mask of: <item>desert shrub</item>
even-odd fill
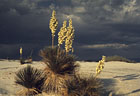
[[[42,87],[46,78],[46,77],[43,73],[42,71],[32,67],[29,65],[28,66],[22,69],[21,69],[16,73],[15,82],[16,83],[24,87],[24,89],[19,91],[18,93],[17,91],[17,95],[27,96],[31,96],[41,93],[43,89]]]
[[[123,57],[115,55],[116,56],[110,56],[106,57],[106,62],[113,61],[119,61],[131,63],[132,63],[136,62]]]
[[[46,65],[46,69],[45,67],[44,71],[47,75],[48,78],[47,78],[45,82],[46,90],[44,91],[49,92],[53,92],[58,93],[60,92],[61,94],[61,91],[66,89],[65,82],[65,81],[70,79],[75,73],[76,69],[78,68],[78,64],[75,61],[75,56],[68,54],[63,50],[59,49],[55,47],[54,48],[48,47],[44,48],[44,49],[40,51],[40,55],[43,59],[43,61]]]
[[[76,76],[72,79],[73,80],[67,81],[66,85],[67,83],[68,96],[101,96],[102,83],[101,83],[99,79],[93,77],[87,78],[82,78],[78,75],[74,75]]]

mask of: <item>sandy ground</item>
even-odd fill
[[[108,90],[107,96],[112,94],[112,96],[140,96],[140,63],[134,63],[116,62],[105,62],[105,67],[103,71],[98,77],[99,78],[100,78],[103,83],[105,88]],[[27,64],[21,65],[20,65],[19,61],[11,61],[4,60],[0,61],[0,96],[15,96],[16,92],[22,88],[18,85],[14,83],[14,81],[15,73],[20,69],[27,66]],[[88,76],[96,74],[95,73],[95,69],[98,62],[76,62],[80,64],[80,66],[79,73],[84,76]],[[44,68],[45,65],[41,62],[33,62],[32,66],[38,68]]]

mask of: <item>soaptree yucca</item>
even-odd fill
[[[15,82],[16,83],[24,87],[23,88],[23,89],[18,92],[17,91],[17,95],[22,96],[20,95],[25,96],[33,96],[42,92],[43,88],[42,87],[46,78],[46,75],[44,74],[43,73],[41,70],[34,68],[28,65],[28,66],[22,69],[21,69],[16,73]]]
[[[68,96],[100,96],[101,94],[101,92],[100,92],[102,88],[102,86],[101,82],[93,77],[87,78],[82,78],[78,75],[75,75],[73,79],[72,77],[72,80],[66,82],[68,83],[66,83],[68,90],[67,88]]]
[[[47,78],[45,82],[46,90],[46,91],[58,93],[58,92],[62,92],[62,90],[66,91],[65,81],[70,79],[73,75],[78,67],[78,65],[79,64],[75,63],[75,57],[73,55],[67,54],[66,56],[66,52],[63,50],[59,49],[55,47],[54,48],[48,47],[44,48],[44,49],[40,51],[40,55],[43,59],[44,63],[46,64],[46,68],[44,70],[47,75],[48,78]]]

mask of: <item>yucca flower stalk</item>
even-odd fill
[[[20,64],[24,64],[25,62],[23,58],[22,59],[23,50],[21,46],[19,51],[20,55],[20,59],[19,57],[20,61]]]
[[[102,56],[102,60],[100,60],[96,68],[96,73],[95,77],[97,77],[102,71],[104,67],[104,61],[105,63],[106,56]]]
[[[72,25],[72,19],[70,19],[69,22],[69,26],[67,28],[66,38],[65,43],[65,49],[66,53],[71,52],[69,51],[73,51],[72,45],[74,38],[74,29]]]
[[[58,45],[59,49],[61,44],[62,45],[65,40],[66,36],[67,28],[66,29],[67,23],[66,19],[63,23],[63,25],[60,29],[59,33],[58,34]]]
[[[58,26],[58,22],[55,16],[56,14],[55,10],[53,10],[51,19],[50,20],[49,28],[51,29],[52,35],[52,49],[54,45],[54,38],[57,26]]]
[[[22,59],[22,47],[20,47],[20,59]]]

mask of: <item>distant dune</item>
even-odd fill
[[[99,77],[102,81],[106,90],[107,90],[106,96],[110,95],[109,94],[113,96],[140,96],[140,63],[134,63],[116,62],[112,61],[114,62],[105,62],[105,67],[103,70],[103,71],[99,76]],[[0,60],[0,96],[15,96],[16,92],[21,89],[21,86],[18,85],[14,83],[15,72],[24,67],[28,64],[20,65],[19,61],[14,61]],[[94,75],[95,73],[96,64],[99,62],[83,62],[77,61],[80,65],[79,73],[83,76],[87,76]],[[45,65],[41,62],[33,62],[32,66],[41,69],[43,69]]]

